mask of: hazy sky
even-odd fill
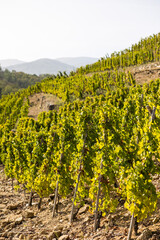
[[[78,57],[79,56],[102,57],[109,53],[130,47],[132,43],[136,43],[142,38],[160,32],[160,0],[0,0],[0,59],[13,58],[29,61],[39,58]]]

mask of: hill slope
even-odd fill
[[[65,74],[49,77],[23,91],[3,97],[0,101],[0,160],[4,167],[4,171],[8,178],[6,192],[2,194],[0,222],[0,237],[7,237],[24,239],[30,236],[36,239],[82,239],[112,239],[116,240],[125,239],[128,233],[131,217],[135,221],[133,239],[145,239],[159,240],[160,202],[160,100],[160,78],[143,84],[137,84],[135,78],[145,81],[142,77],[147,75],[156,77],[159,70],[160,52],[160,33],[151,37],[142,40],[128,49],[112,55],[93,64],[82,67],[73,72],[69,76]],[[9,204],[9,200],[21,199],[10,192],[12,186],[20,191],[27,191],[26,198],[15,206]],[[36,197],[38,210],[32,204],[32,197]],[[17,219],[13,220],[13,211],[15,211]],[[49,227],[51,223],[57,224],[55,228]],[[16,235],[19,228],[21,235]],[[43,227],[42,231],[38,231]]]

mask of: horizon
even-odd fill
[[[0,59],[0,61],[15,60],[22,61],[27,63],[28,62],[33,62],[34,61],[43,59],[56,60],[58,61],[58,59],[69,58],[95,58],[99,59],[96,57],[82,56],[73,57],[67,56],[69,57],[65,57],[51,58],[43,57],[36,59],[34,59],[30,61],[25,61],[21,59],[14,58]]]
[[[76,2],[72,0],[67,1],[63,0],[55,1],[57,0],[22,0],[2,0],[1,5],[1,12],[0,19],[1,21],[2,35],[0,47],[0,59],[15,59],[29,62],[44,58],[53,59],[84,56],[98,59],[116,51],[121,51],[127,48],[144,38],[160,32],[159,27],[160,17],[159,13],[160,9],[160,2],[157,0],[120,0],[122,1],[114,0],[111,2],[108,0],[77,0]]]

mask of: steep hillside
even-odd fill
[[[50,77],[20,92],[3,97],[0,101],[0,160],[8,180],[1,178],[4,190],[2,208],[0,219],[0,237],[18,239],[74,239],[127,239],[130,224],[132,218],[130,232],[134,228],[133,239],[142,240],[152,239],[159,240],[160,204],[160,191],[159,187],[160,173],[160,85],[159,71],[160,51],[160,33],[140,41],[130,49],[119,53],[115,53],[106,59],[102,59],[94,64],[79,68],[76,72],[71,72],[70,75],[60,73],[56,76]],[[20,202],[21,195],[14,193],[10,194],[11,187],[27,192],[25,198]],[[38,198],[38,211],[32,203],[33,197]],[[8,203],[10,198],[12,202],[16,200],[18,205],[13,206]],[[159,77],[153,81],[148,80],[153,77]],[[13,220],[13,212],[17,218]],[[55,229],[50,226],[56,224]]]
[[[116,52],[112,53],[110,57],[108,55],[104,58],[93,64],[82,67],[77,71],[80,73],[85,73],[101,71],[109,70],[114,69],[123,68],[136,65],[145,64],[149,62],[153,62],[160,61],[160,33],[157,34],[141,40],[140,42],[131,46],[131,47],[120,52]]]
[[[138,65],[127,67],[125,69],[121,68],[118,69],[118,72],[123,72],[123,69],[126,73],[130,72],[133,76],[137,84],[141,84],[148,83],[152,80],[156,80],[156,79],[160,78],[160,62],[152,62],[154,63],[149,63]],[[102,74],[102,72],[100,71],[96,72],[93,72],[85,74],[88,76],[93,76],[95,73]],[[114,70],[104,70],[103,73],[112,71]]]

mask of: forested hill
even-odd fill
[[[69,75],[60,73],[53,77],[49,77],[34,85],[14,94],[3,96],[0,102],[0,160],[4,167],[7,177],[18,181],[19,187],[36,194],[40,199],[48,197],[54,193],[53,218],[58,204],[58,196],[62,199],[72,195],[72,210],[69,217],[70,222],[76,221],[76,202],[81,206],[88,201],[90,212],[95,217],[93,231],[100,227],[100,216],[104,218],[122,206],[129,211],[135,221],[135,234],[137,234],[138,224],[142,224],[144,219],[151,215],[155,210],[159,215],[160,183],[159,175],[160,170],[160,77],[145,84],[137,84],[134,74],[128,70],[129,66],[143,65],[149,62],[159,64],[160,56],[160,33],[151,37],[142,40],[138,43],[120,53],[116,53],[96,63],[77,70]],[[159,225],[156,221],[154,233],[159,231]],[[37,115],[32,114],[37,110]]]
[[[11,73],[10,71],[6,69],[7,70],[2,70],[0,66],[0,84],[1,94],[4,95],[8,94],[12,92],[15,92],[21,89],[26,88],[36,83],[37,82],[39,82],[47,76],[48,75],[41,75],[41,76],[26,74],[27,73],[12,71]]]

